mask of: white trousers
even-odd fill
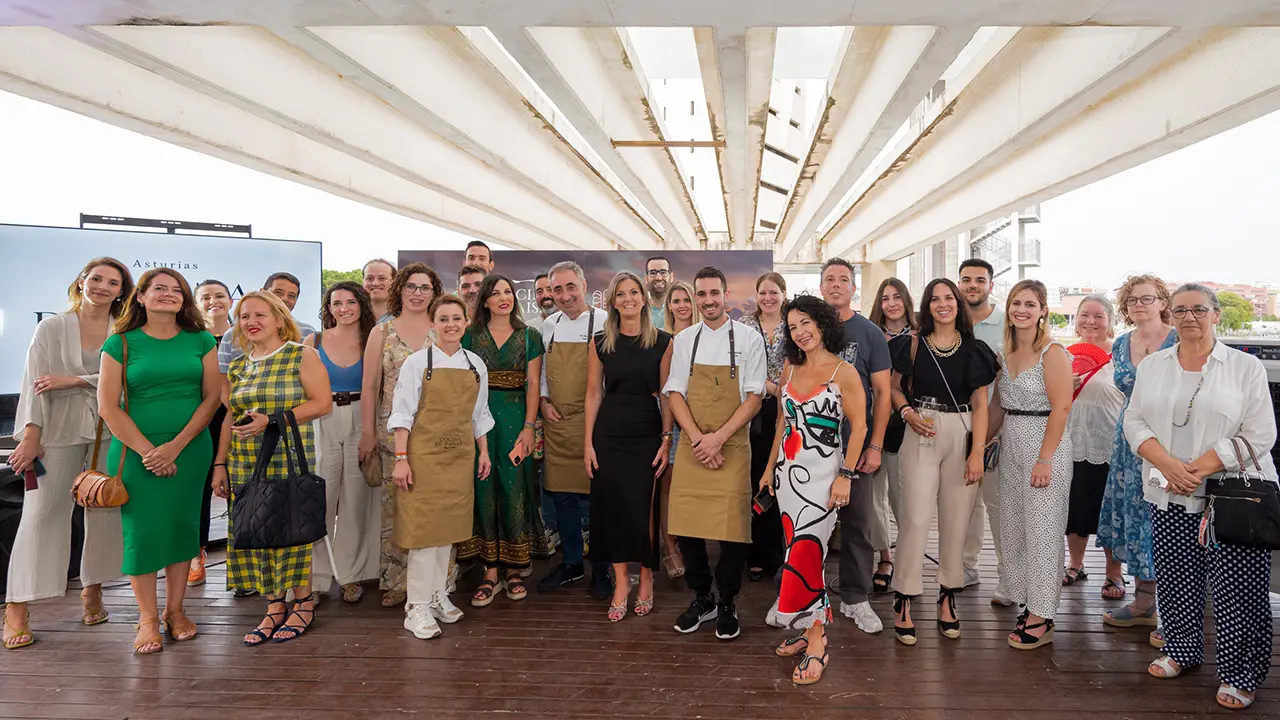
[[[326,480],[327,524],[331,554],[318,548],[313,557],[313,582],[315,590],[328,591],[335,579],[341,584],[354,583],[377,579],[379,574],[380,518],[380,488],[370,488],[365,482],[359,466],[358,445],[361,434],[361,403],[357,401],[345,406],[334,406],[330,414],[316,421],[318,457],[317,473]]]
[[[62,597],[67,590],[67,574],[71,553],[72,518],[75,505],[71,493],[75,477],[88,465],[92,451],[92,444],[46,449],[42,461],[47,473],[38,479],[39,489],[24,493],[23,510],[12,551],[7,582],[7,602],[22,603]],[[94,585],[121,579],[123,540],[119,508],[85,510],[85,532],[80,573],[81,584]],[[105,471],[107,443],[104,439],[99,458],[99,470]]]
[[[970,518],[964,550],[964,566],[967,571],[977,571],[979,559],[984,543],[987,528],[989,527],[997,561],[998,589],[1003,593],[1007,571],[1004,560],[1000,527],[1001,506],[999,487],[999,466],[994,470],[985,472],[981,484],[981,489]],[[988,523],[984,524],[984,507]]]
[[[411,549],[407,551],[407,606],[426,605],[436,601],[438,597],[447,595],[447,587],[452,544],[422,549]]]
[[[881,468],[875,473],[872,479],[873,506],[874,512],[870,529],[871,546],[878,551],[889,548],[893,543],[890,526],[890,512],[895,521],[899,516],[900,478],[900,457],[898,453],[883,452]]]

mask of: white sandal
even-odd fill
[[[1219,689],[1215,697],[1218,704],[1222,707],[1231,710],[1242,710],[1249,707],[1253,703],[1254,697],[1247,696],[1244,691],[1238,689],[1230,685],[1222,684]],[[1239,706],[1229,704],[1223,701],[1224,696],[1231,698],[1239,702]]]
[[[1148,673],[1154,677],[1161,679],[1170,679],[1175,678],[1182,674],[1183,670],[1177,663],[1167,656],[1162,656],[1148,665]],[[1156,673],[1155,668],[1162,670],[1163,674]]]

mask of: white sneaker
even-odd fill
[[[993,592],[990,600],[992,604],[1002,607],[1008,607],[1014,604],[1014,600],[1010,596],[1004,586],[1004,582],[999,582],[996,588]]]
[[[436,597],[432,603],[428,606],[431,614],[442,623],[451,624],[458,622],[463,616],[463,612],[452,603],[447,594],[442,593]]]
[[[874,612],[868,600],[857,604],[852,604],[841,602],[840,609],[842,614],[854,620],[858,628],[864,632],[870,634],[880,633],[884,628],[881,620]]]
[[[404,627],[420,639],[429,639],[438,637],[443,633],[427,605],[414,605],[407,609]]]
[[[778,613],[779,601],[775,599],[767,613],[765,621],[768,626],[776,628],[781,628],[785,626],[780,619]]]
[[[964,573],[963,588],[968,588],[977,585],[981,583],[981,576],[980,571],[976,568],[966,568]]]

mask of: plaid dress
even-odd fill
[[[227,371],[230,384],[229,411],[232,417],[239,418],[251,410],[268,415],[294,408],[307,400],[300,380],[304,347],[296,343],[287,343],[271,355],[255,360],[246,355],[233,361]],[[228,519],[227,586],[229,590],[254,590],[268,597],[283,596],[287,590],[304,585],[310,581],[312,554],[311,544],[280,549],[240,550],[235,548],[233,527]],[[242,439],[232,434],[227,460],[227,466],[234,504],[236,494],[253,474],[262,435]],[[276,451],[266,474],[267,479],[281,479],[287,474],[286,459],[282,443]],[[308,463],[314,463],[315,455],[312,423],[299,424]]]

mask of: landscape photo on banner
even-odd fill
[[[669,260],[675,280],[682,280],[692,285],[694,276],[704,266],[715,266],[724,273],[728,282],[728,306],[731,317],[738,319],[755,311],[755,282],[760,275],[773,269],[773,253],[769,251],[592,251],[548,251],[508,250],[494,252],[494,273],[511,279],[524,317],[536,317],[535,278],[555,264],[568,260],[576,261],[583,269],[589,294],[588,302],[597,307],[605,308],[604,294],[613,277],[619,272],[629,270],[644,279],[646,259],[659,255]],[[398,252],[399,268],[413,262],[422,262],[437,271],[447,292],[457,292],[457,273],[464,260],[464,250],[422,251]]]

